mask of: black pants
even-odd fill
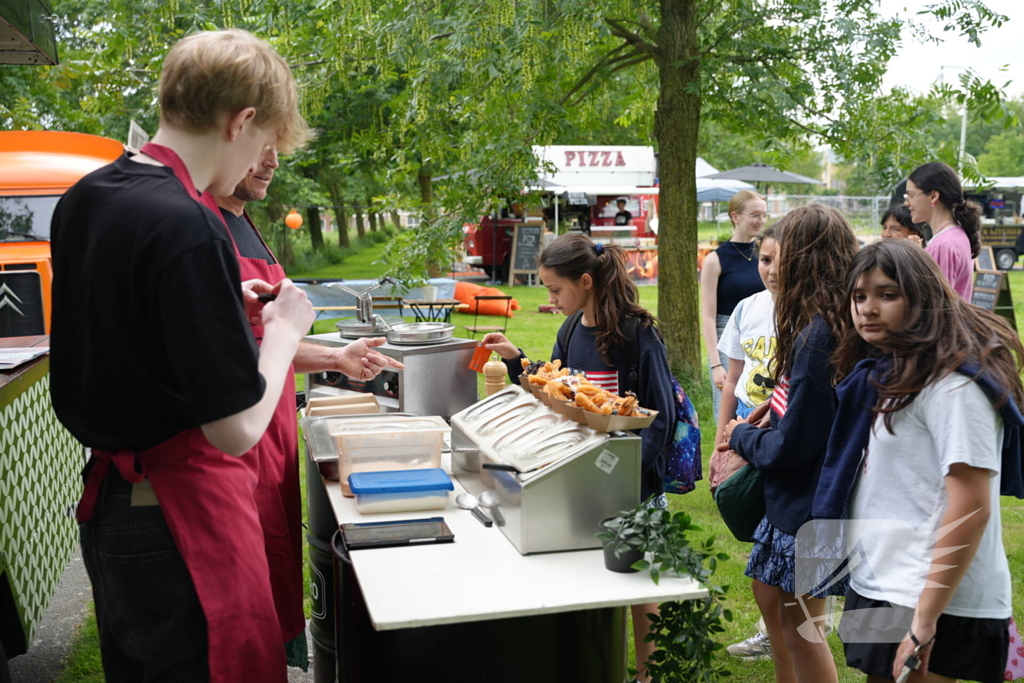
[[[108,683],[203,683],[209,680],[207,633],[205,617],[189,573],[176,547],[159,506],[131,507],[131,487],[113,468],[103,484],[91,521],[80,524],[81,543],[85,563],[93,588],[104,672]]]

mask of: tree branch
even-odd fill
[[[315,60],[302,63],[289,65],[289,69],[293,69],[324,64],[329,62],[331,60]]]
[[[612,34],[622,39],[639,51],[648,54],[653,58],[657,52],[657,47],[653,44],[634,32],[625,27],[621,21],[609,18],[605,18],[605,22],[610,26]]]
[[[617,54],[628,47],[628,44],[623,43],[610,51],[603,57],[585,74],[576,83],[563,97],[559,103],[561,105],[565,105],[568,101],[575,93],[586,85],[598,72],[612,60],[617,58]]]

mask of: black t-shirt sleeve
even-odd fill
[[[263,397],[265,382],[258,369],[258,349],[244,311],[237,260],[229,244],[221,239],[201,244],[178,255],[154,276],[149,294],[151,309],[165,344],[170,366],[168,372],[173,373],[182,392],[182,399],[189,405],[195,422],[200,425],[230,416],[254,405]]]

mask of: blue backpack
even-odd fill
[[[674,433],[665,453],[666,461],[664,483],[665,493],[682,494],[694,490],[696,481],[702,480],[701,437],[697,413],[690,399],[675,377],[671,377],[675,400],[675,426]],[[637,318],[624,318],[619,327],[627,342],[622,350],[629,369],[628,380],[635,386],[639,383],[638,370],[640,354]],[[582,316],[582,312],[578,312],[566,319],[558,331],[557,340],[564,354],[568,354],[569,342]]]

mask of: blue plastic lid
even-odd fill
[[[443,469],[437,468],[427,469],[353,473],[349,475],[349,483],[352,493],[359,495],[388,493],[419,492],[435,490],[443,490],[450,491],[454,489],[453,483],[448,475]]]

